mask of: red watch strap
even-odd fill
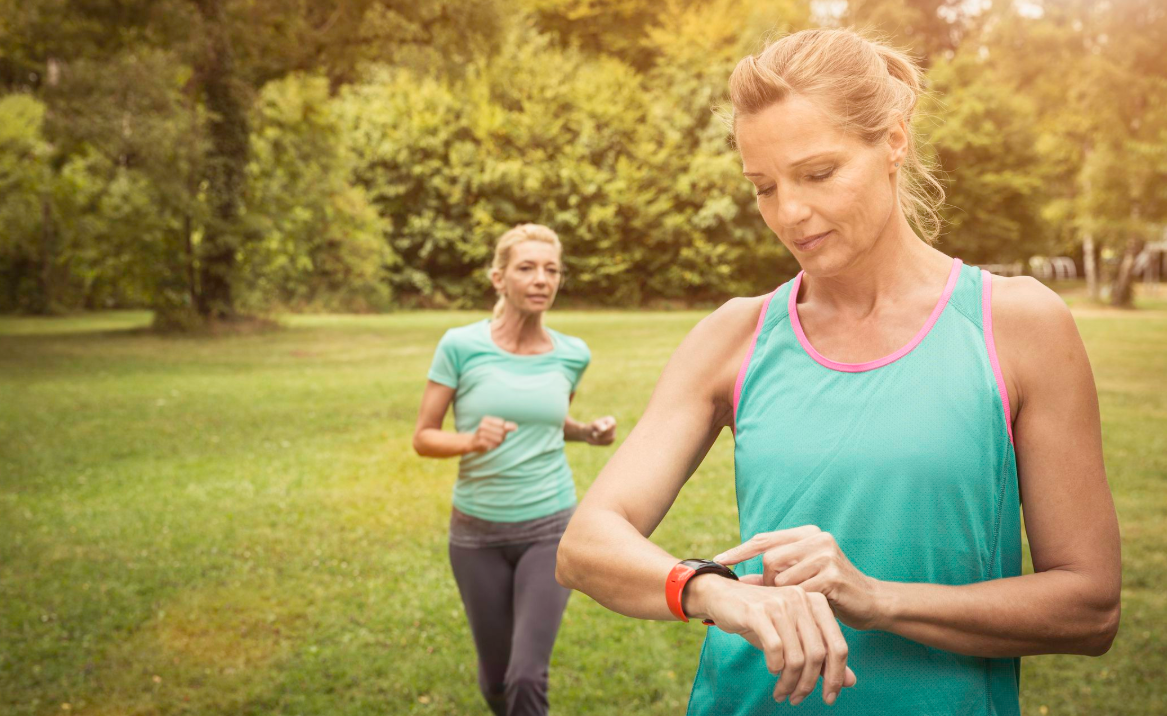
[[[681,602],[681,598],[684,587],[687,582],[695,573],[695,569],[679,562],[671,569],[666,580],[665,592],[666,602],[672,614],[682,621],[689,622],[688,617],[684,613]]]
[[[681,562],[673,567],[666,580],[666,602],[672,614],[682,621],[686,622],[690,621],[683,611],[681,600],[684,588],[689,579],[696,573],[695,569]],[[713,620],[705,619],[701,623],[711,626],[715,624]]]

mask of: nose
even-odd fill
[[[778,199],[775,219],[781,228],[793,228],[804,222],[811,216],[810,206],[802,200],[796,188],[779,195]]]

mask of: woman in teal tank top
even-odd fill
[[[450,520],[449,557],[468,617],[478,656],[478,686],[491,711],[501,716],[536,716],[548,713],[548,668],[557,632],[570,593],[554,580],[554,560],[558,541],[576,505],[575,487],[564,451],[565,439],[606,446],[614,441],[616,422],[610,415],[585,424],[569,418],[568,407],[591,357],[585,342],[543,326],[543,318],[559,288],[561,248],[557,235],[547,227],[527,223],[502,234],[497,245],[490,279],[500,295],[493,318],[449,330],[440,341],[430,370],[414,437],[415,451],[426,457],[461,457]],[[444,417],[453,404],[455,432],[442,431]]]
[[[936,196],[922,190],[934,181],[918,157],[910,119],[920,91],[920,72],[904,55],[847,30],[811,30],[789,35],[739,64],[731,79],[734,137],[765,222],[804,270],[763,297],[732,300],[696,326],[668,363],[642,418],[597,479],[568,526],[559,549],[557,578],[622,614],[647,619],[696,618],[710,621],[687,712],[711,716],[772,714],[788,711],[847,714],[1019,714],[1020,656],[1055,652],[1096,655],[1106,652],[1118,629],[1121,574],[1117,521],[1103,466],[1097,398],[1088,361],[1071,316],[1057,295],[1030,278],[999,279],[934,249]],[[741,543],[704,562],[679,562],[647,539],[724,427],[732,430]],[[1036,573],[1022,576],[1021,505]]]

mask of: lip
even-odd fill
[[[527,297],[532,300],[548,300],[550,296],[544,295],[531,295]]]
[[[801,240],[797,240],[793,242],[797,249],[804,252],[809,252],[820,246],[833,230],[829,230]]]

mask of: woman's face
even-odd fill
[[[554,246],[546,242],[533,240],[520,242],[512,247],[509,263],[501,274],[492,272],[492,284],[514,308],[527,313],[544,311],[550,308],[559,287],[561,275],[560,251]]]
[[[855,136],[839,131],[813,101],[795,95],[757,113],[737,119],[736,136],[743,163],[744,175],[755,184],[758,207],[766,223],[806,271],[812,275],[831,276],[851,265],[856,258],[868,251],[893,218],[897,202],[894,180],[894,163],[902,159],[907,138],[898,124],[886,140],[872,147]]]

